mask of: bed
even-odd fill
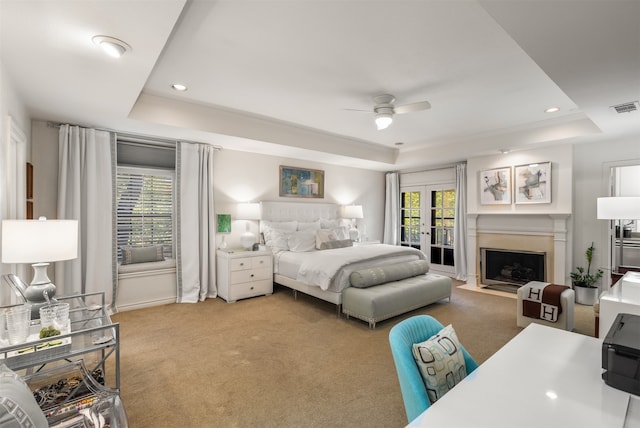
[[[351,273],[367,268],[426,259],[422,252],[414,248],[382,244],[352,245],[339,246],[318,250],[318,235],[330,234],[346,227],[345,223],[339,216],[339,208],[338,204],[291,202],[261,202],[260,230],[268,246],[274,251],[274,283],[293,289],[295,299],[298,291],[336,305],[337,314],[340,318],[343,300],[343,291],[348,287]],[[335,236],[333,241],[347,241],[348,232],[346,236]],[[315,237],[312,249],[311,235]]]

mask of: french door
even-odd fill
[[[401,192],[401,245],[420,249],[426,256],[432,270],[447,273],[455,273],[453,244],[455,217],[455,185],[451,184],[441,185],[402,187]]]

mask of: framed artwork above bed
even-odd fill
[[[320,170],[299,168],[288,166],[280,166],[279,180],[280,180],[279,190],[279,195],[285,197],[314,198],[324,198],[324,171]]]

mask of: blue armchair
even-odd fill
[[[426,388],[412,353],[413,344],[422,342],[437,334],[444,326],[434,318],[427,315],[417,315],[404,320],[392,327],[389,334],[389,341],[400,385],[406,413],[409,423],[430,406],[430,402],[427,393]],[[469,353],[462,346],[462,351],[464,356],[467,374],[475,370],[478,366]]]

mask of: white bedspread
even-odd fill
[[[296,280],[311,285],[319,286],[324,291],[328,290],[337,274],[343,271],[345,267],[349,266],[353,268],[342,275],[344,279],[342,285],[338,285],[336,291],[340,291],[346,285],[344,281],[348,281],[348,273],[354,270],[381,264],[388,260],[394,260],[399,257],[408,260],[426,259],[425,255],[420,251],[410,247],[396,246],[381,244],[366,245],[318,251],[305,254],[298,271]]]

